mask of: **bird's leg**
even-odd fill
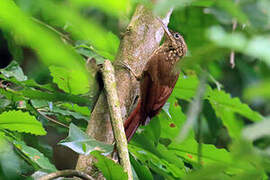
[[[141,81],[143,76],[143,73],[139,75],[136,74],[131,68],[128,64],[121,62],[117,62],[115,65],[119,66],[126,69],[135,77],[137,81]]]

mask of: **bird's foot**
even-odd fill
[[[118,62],[114,64],[117,66],[119,66],[126,69],[135,77],[137,81],[140,81],[142,78],[142,74],[138,75],[133,71],[129,65],[123,62]]]

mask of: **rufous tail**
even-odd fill
[[[141,101],[139,101],[137,106],[129,116],[127,120],[125,121],[124,125],[126,137],[128,141],[129,142],[136,131],[141,123],[142,122],[145,120],[145,117],[141,111]]]

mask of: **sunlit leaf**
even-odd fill
[[[257,121],[262,120],[262,118],[259,113],[256,112],[249,108],[248,105],[244,104],[237,98],[231,98],[230,95],[225,93],[224,91],[213,90],[208,93],[208,97],[207,98],[215,111],[217,117],[221,118],[222,121],[228,130],[230,135],[234,138],[239,138],[239,136],[243,127],[243,122],[239,119],[237,119],[234,113],[237,113],[243,116],[252,121]]]
[[[83,62],[81,57],[73,51],[71,47],[63,44],[57,36],[51,32],[35,23],[26,15],[19,9],[13,1],[5,0],[1,1],[0,12],[1,27],[7,30],[14,31],[18,36],[22,38],[24,44],[29,46],[38,52],[40,59],[47,65],[53,65],[51,64],[62,66],[71,69],[78,70],[84,73],[86,73],[86,70],[82,62]]]
[[[193,6],[207,7],[211,6],[216,2],[213,0],[196,0],[198,1],[194,1],[190,4]]]
[[[210,145],[202,144],[202,148],[201,157],[202,165],[207,165],[215,163],[229,164],[233,163],[232,157],[229,152],[224,149],[217,149],[214,145]],[[168,149],[174,152],[178,155],[185,159],[187,162],[198,163],[198,143],[193,138],[189,138],[179,144],[174,143],[168,146]]]
[[[87,77],[82,74],[82,72],[75,70],[69,70],[61,67],[51,66],[49,67],[52,77],[53,75],[53,82],[57,84],[59,88],[63,90],[68,93],[75,94],[84,94],[88,92],[89,90],[89,82]]]
[[[239,98],[232,98],[229,94],[224,92],[224,91],[213,90],[208,93],[208,97],[207,98],[210,102],[213,107],[216,111],[216,112],[220,110],[220,113],[225,110],[226,112],[227,110],[229,111],[240,114],[241,115],[252,121],[257,121],[262,120],[262,116],[257,112],[252,110],[248,105],[241,102]]]
[[[117,36],[112,33],[107,31],[95,21],[89,18],[87,19],[83,18],[82,16],[72,9],[67,7],[60,4],[54,3],[51,1],[38,1],[40,9],[46,14],[49,18],[54,19],[57,24],[66,24],[67,20],[69,22],[65,30],[69,32],[79,40],[85,40],[91,43],[92,47],[101,55],[113,61],[119,45],[119,40]],[[55,11],[56,8],[59,11]]]
[[[97,0],[70,0],[70,3],[71,1],[73,5],[76,5],[82,7],[90,6],[91,7],[95,7],[100,9],[108,13],[109,14],[114,15],[118,15],[116,16],[122,15],[126,13],[127,13],[127,9],[129,5],[129,0],[120,0],[116,1],[106,0],[101,1]]]
[[[158,117],[159,117],[162,130],[161,133],[161,137],[164,138],[173,139],[178,136],[181,129],[186,119],[186,117],[184,113],[182,111],[181,107],[178,103],[177,99],[173,98],[175,97],[170,97],[168,101],[170,104],[169,111],[171,115],[171,118],[165,117],[167,116],[163,113],[160,113]]]
[[[175,96],[175,97],[180,99],[189,100],[195,95],[196,91],[199,81],[197,77],[195,76],[190,76],[180,75],[180,76],[175,87],[171,96]]]
[[[60,105],[66,108],[79,113],[85,116],[90,116],[90,112],[91,113],[88,107],[84,107],[76,105],[77,104],[71,104],[73,105],[67,103]]]
[[[37,135],[44,135],[47,133],[46,132],[42,126],[42,125],[35,117],[30,115],[28,112],[25,112],[13,110],[12,111],[4,112],[1,114],[0,115],[0,128],[5,129],[9,129],[7,130],[22,132],[29,133]]]

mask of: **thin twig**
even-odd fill
[[[49,29],[57,34],[68,42],[72,43],[72,40],[66,35],[59,31],[53,27],[43,22],[38,19],[32,17],[31,19],[37,23]]]
[[[40,115],[43,116],[45,116],[43,117],[54,123],[60,125],[64,127],[68,128],[70,127],[66,125],[48,116],[43,113],[39,110],[37,110]]]
[[[63,170],[61,171],[57,171],[46,175],[38,179],[41,180],[49,180],[54,179],[60,177],[71,177],[73,176],[78,177],[85,180],[94,180],[94,178],[93,178],[89,175],[83,172],[76,170]]]
[[[50,121],[56,124],[60,125],[64,127],[69,128],[68,126],[52,118],[48,116],[41,112],[43,111],[40,109],[35,108],[32,102],[30,101],[32,100],[29,100],[27,101],[30,106],[31,107],[33,111],[36,111],[34,112],[38,114],[38,115],[43,117],[44,118],[45,118]]]
[[[235,66],[235,53],[233,49],[230,54],[230,60],[231,68],[234,68]],[[236,30],[237,26],[237,21],[238,20],[234,19],[232,21],[232,32],[234,32]],[[235,0],[235,4],[238,4],[239,2],[239,0]]]
[[[104,86],[106,91],[106,95],[110,113],[113,130],[117,148],[119,155],[121,164],[128,175],[128,180],[132,180],[132,171],[130,162],[129,157],[127,145],[127,141],[123,124],[122,116],[121,115],[120,102],[118,98],[116,86],[116,81],[114,73],[114,69],[110,61],[109,60],[105,60],[102,71],[104,83]]]
[[[197,89],[197,92],[195,96],[193,101],[190,103],[187,114],[187,118],[186,122],[183,126],[180,133],[177,138],[177,141],[183,141],[186,137],[199,116],[202,106],[202,99],[205,92],[206,87],[207,73],[208,72],[203,71],[201,76],[200,83]]]
[[[220,91],[223,86],[220,82],[218,82],[209,72],[208,74],[209,78],[215,83],[218,90]]]

